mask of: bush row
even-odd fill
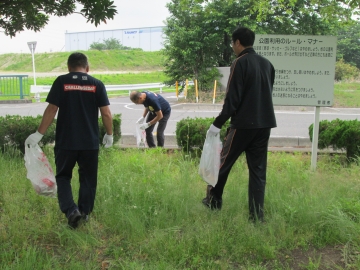
[[[29,116],[7,115],[4,117],[0,117],[0,141],[1,151],[4,152],[8,148],[15,148],[24,153],[25,149],[25,141],[28,136],[37,130],[41,122],[42,117],[43,116],[39,115],[35,117]],[[56,119],[54,119],[52,124],[49,127],[46,133],[40,142],[41,146],[55,142],[55,135]],[[114,144],[121,138],[121,132],[120,128],[121,124],[121,115],[116,113],[113,117],[113,126]],[[99,141],[102,142],[102,139],[105,133],[105,128],[103,127],[101,118],[99,118],[100,136],[101,140]]]
[[[360,156],[360,121],[356,120],[344,120],[336,119],[332,121],[324,120],[319,122],[319,136],[318,145],[319,149],[330,148],[345,150],[349,161]],[[15,115],[15,116],[8,115],[4,117],[0,117],[0,141],[1,151],[4,152],[7,147],[14,147],[18,149],[23,153],[25,139],[38,128],[42,118],[40,115],[36,117]],[[215,118],[190,118],[188,117],[177,122],[176,129],[176,138],[178,146],[185,152],[190,152],[196,149],[202,149],[206,136],[207,131]],[[113,114],[114,143],[118,142],[121,137],[121,114]],[[54,143],[55,139],[55,126],[56,120],[54,120],[41,141],[42,145]],[[220,131],[220,137],[223,142],[226,135],[226,131],[229,126],[229,122],[227,122]],[[100,142],[105,133],[105,129],[99,117],[100,137]],[[309,135],[312,142],[313,139],[313,123],[309,127]]]
[[[202,149],[205,141],[207,131],[214,120],[214,118],[191,118],[187,117],[187,118],[181,120],[177,122],[176,129],[176,137],[178,146],[185,152],[189,152],[195,149]],[[223,142],[226,135],[226,131],[229,126],[229,122],[227,122],[222,128],[220,132],[220,137]]]
[[[337,120],[330,121],[324,120],[319,122],[319,133],[318,148],[322,149],[330,147],[346,151],[347,159],[349,161],[357,160],[360,156],[360,120],[345,120],[335,119]],[[178,146],[182,148],[183,151],[188,152],[197,149],[202,149],[206,136],[207,130],[214,120],[214,118],[187,118],[178,122],[176,128],[176,137]],[[227,122],[221,130],[220,135],[222,141],[226,135],[226,131],[229,126],[229,122]],[[309,126],[309,134],[312,142],[313,130],[313,124]]]
[[[331,121],[323,120],[319,122],[319,132],[318,145],[319,149],[331,147],[336,150],[336,149],[345,150],[347,157],[348,161],[354,160],[355,158],[360,157],[360,121],[356,120],[344,120],[336,119]],[[313,139],[313,124],[311,124],[309,128],[309,135],[312,142]]]

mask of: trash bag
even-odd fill
[[[27,170],[27,177],[31,182],[37,194],[44,196],[52,197],[56,197],[57,193],[57,189],[56,180],[51,166],[46,156],[41,149],[38,144],[35,146],[30,146],[32,145],[25,146],[25,153],[24,158],[25,162],[25,166]]]
[[[136,129],[135,138],[136,136],[137,147],[141,148],[145,148],[147,144],[146,143],[146,131],[140,129],[141,124],[136,124],[135,129]]]
[[[222,144],[219,134],[217,136],[211,135],[207,135],[205,140],[201,157],[199,167],[199,173],[203,180],[214,187],[217,184],[220,165],[220,156],[222,149]]]

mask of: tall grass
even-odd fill
[[[224,195],[223,210],[212,212],[203,206],[200,201],[205,195],[205,184],[197,173],[199,160],[195,157],[185,156],[181,152],[169,153],[161,149],[130,149],[124,150],[113,148],[100,150],[98,190],[94,209],[89,222],[75,230],[67,229],[65,216],[58,210],[57,200],[37,196],[27,178],[22,156],[0,154],[0,167],[2,174],[0,189],[0,269],[290,269],[297,263],[291,258],[291,250],[341,246],[344,254],[360,247],[360,197],[359,164],[343,165],[340,157],[319,156],[317,172],[310,171],[310,156],[302,154],[269,153],[268,175],[265,207],[266,223],[255,225],[247,221],[247,188],[248,176],[245,157],[241,156],[231,171]],[[357,270],[360,266],[360,255],[354,251],[350,256],[344,256],[343,265]],[[309,266],[322,263],[317,256],[308,259],[307,268],[295,269],[317,269]],[[78,172],[74,170],[73,191],[75,198],[78,191]],[[53,163],[53,153],[51,148],[45,148],[49,160]],[[290,254],[286,262],[282,261],[284,254]]]

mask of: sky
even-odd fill
[[[171,15],[165,5],[171,0],[113,0],[118,12],[113,20],[108,20],[106,24],[102,23],[97,27],[90,23],[86,23],[86,19],[81,14],[75,14],[65,17],[50,17],[49,22],[40,32],[26,30],[17,34],[15,37],[11,38],[0,32],[0,54],[9,53],[31,53],[27,42],[37,41],[35,52],[54,52],[65,51],[65,33],[89,31],[137,28],[147,27],[164,26],[165,19]]]

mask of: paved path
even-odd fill
[[[288,106],[275,106],[275,111],[278,125],[277,128],[272,129],[270,142],[270,146],[275,147],[295,147],[301,149],[311,147],[308,131],[308,127],[314,122],[314,107]],[[165,143],[170,147],[176,146],[175,132],[177,122],[187,117],[193,118],[198,117],[216,117],[222,109],[222,104],[205,104],[183,103],[179,102],[173,93],[163,93],[163,96],[171,103],[172,109],[172,114],[165,132],[167,138]],[[141,105],[136,105],[131,102],[128,97],[122,97],[118,98],[110,98],[112,114],[118,113],[122,114],[122,122],[121,126],[122,138],[121,144],[133,146],[135,143],[135,139],[134,135],[135,131],[134,123],[142,114],[144,107]],[[48,103],[43,102],[41,103],[9,104],[0,104],[0,116],[11,115],[31,116],[42,115]],[[360,119],[360,108],[338,108],[322,107],[320,110],[320,120],[333,120],[337,118],[347,120]]]

